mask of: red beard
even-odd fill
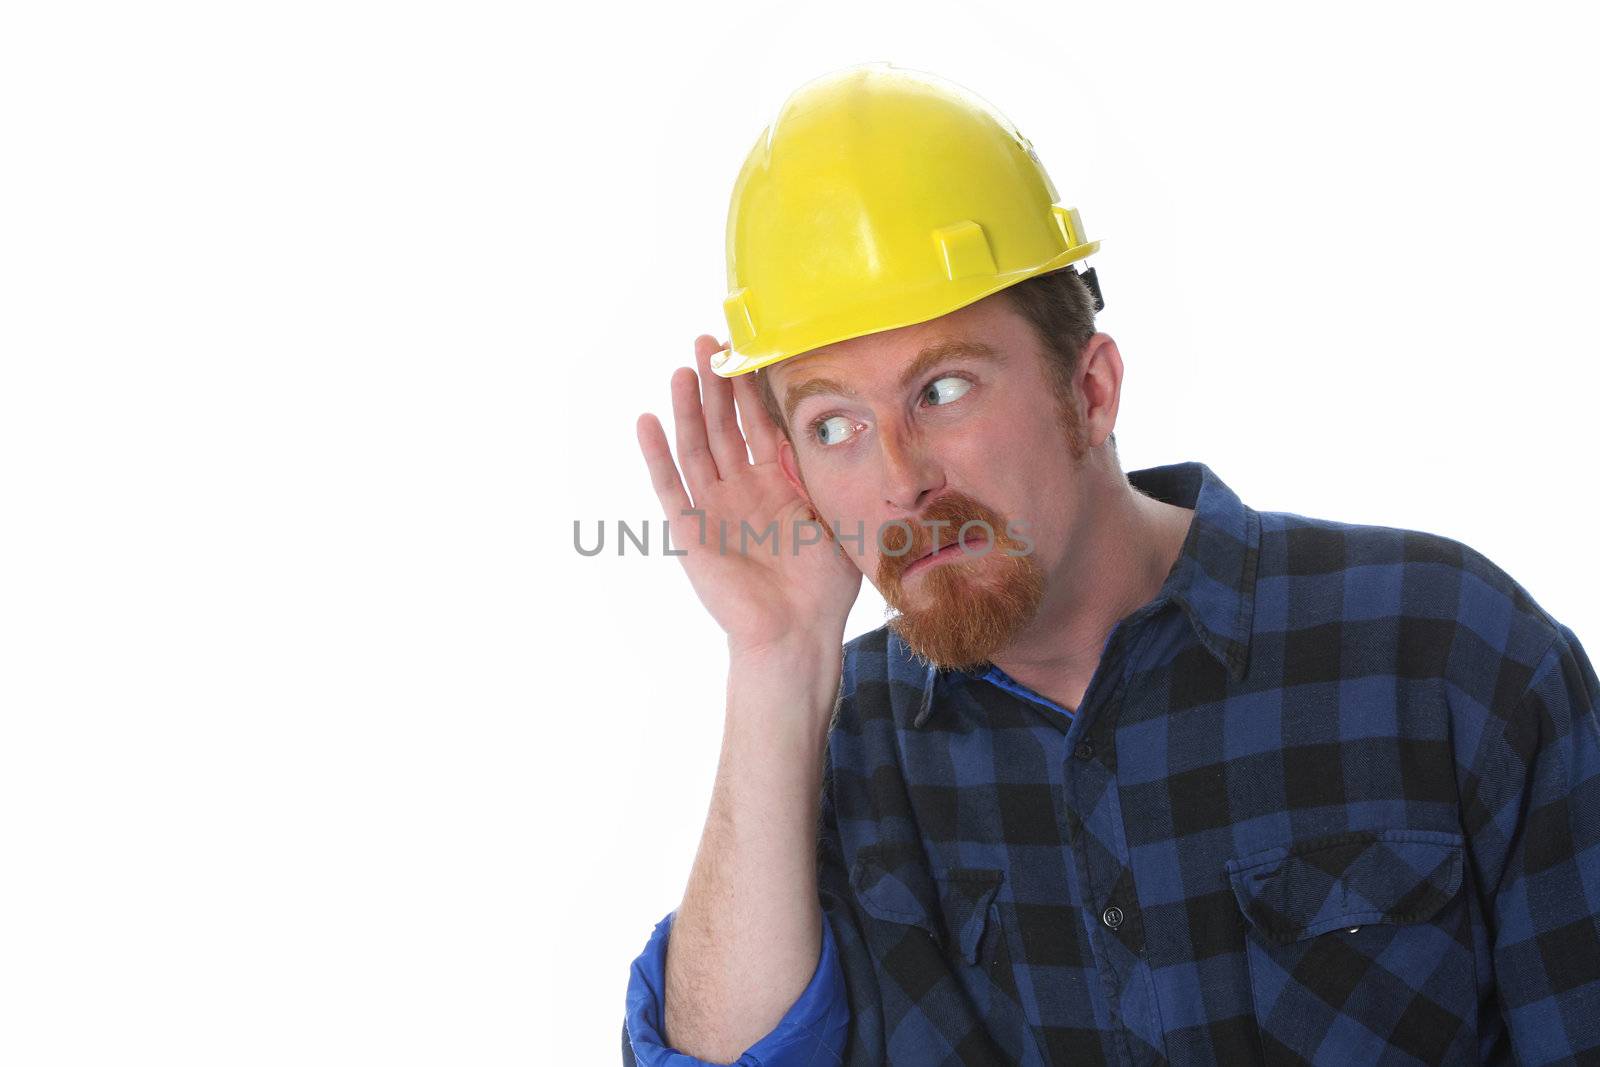
[[[887,624],[920,659],[940,668],[970,669],[986,663],[1033,619],[1043,598],[1045,585],[1042,569],[1024,544],[1011,536],[1004,518],[966,495],[950,490],[914,519],[909,519],[911,548],[901,552],[909,533],[901,523],[884,527],[876,584],[890,608],[897,612]],[[913,590],[909,595],[902,583],[903,572],[932,548],[954,545],[965,522],[969,543],[954,550],[958,556],[926,567],[911,579]],[[931,530],[926,521],[944,520],[950,524]],[[987,538],[987,544],[970,544],[972,538]]]

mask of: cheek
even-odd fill
[[[986,475],[992,481],[1005,481],[1014,456],[1047,456],[1063,439],[1060,425],[1037,404],[996,404],[982,411],[982,417],[963,421],[942,437],[940,449],[947,464],[972,475]]]
[[[1040,503],[1027,509],[1027,534],[1034,544],[1033,552],[1038,562],[1048,570],[1064,562],[1072,536],[1072,525],[1077,515],[1068,499],[1069,487],[1062,483],[1048,490],[1049,496],[1042,498]]]
[[[843,546],[848,555],[864,564],[876,558],[875,532],[876,524],[883,519],[873,508],[873,497],[857,482],[809,486],[812,503],[822,521],[832,530],[841,532],[846,539]],[[856,537],[860,532],[865,542],[857,542]]]

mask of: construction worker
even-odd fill
[[[878,63],[837,71],[797,89],[753,147],[734,188],[728,223],[728,341],[697,337],[696,366],[671,376],[677,460],[656,417],[639,418],[639,444],[695,593],[727,634],[729,665],[723,747],[708,820],[682,903],[659,923],[629,974],[623,1061],[657,1064],[1600,1064],[1600,683],[1577,637],[1480,552],[1442,535],[1254,510],[1199,461],[1122,472],[1114,444],[1124,360],[1093,317],[1104,306],[1079,212],[1062,201],[1028,140],[981,98],[935,75]],[[885,625],[845,643],[842,630],[865,575],[895,613]]]

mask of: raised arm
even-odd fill
[[[776,461],[781,433],[764,411],[747,375],[729,381],[710,373],[708,361],[717,341],[703,334],[695,343],[699,372],[680,367],[671,381],[678,461],[675,465],[659,422],[649,414],[638,419],[639,442],[683,565],[698,597],[727,634],[729,661],[722,748],[707,821],[682,902],[671,919],[664,978],[664,1045],[704,1061],[729,1063],[778,1026],[816,979],[835,977],[826,967],[816,862],[819,792],[828,729],[839,684],[844,623],[860,587],[861,571],[812,518],[809,502],[784,477]]]

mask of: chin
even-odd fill
[[[1007,556],[941,564],[913,577],[890,607],[899,612],[887,624],[919,658],[937,667],[963,669],[981,665],[1006,646],[1033,620],[1043,599],[1044,577],[1031,556]],[[974,573],[974,564],[983,564],[984,577]]]

